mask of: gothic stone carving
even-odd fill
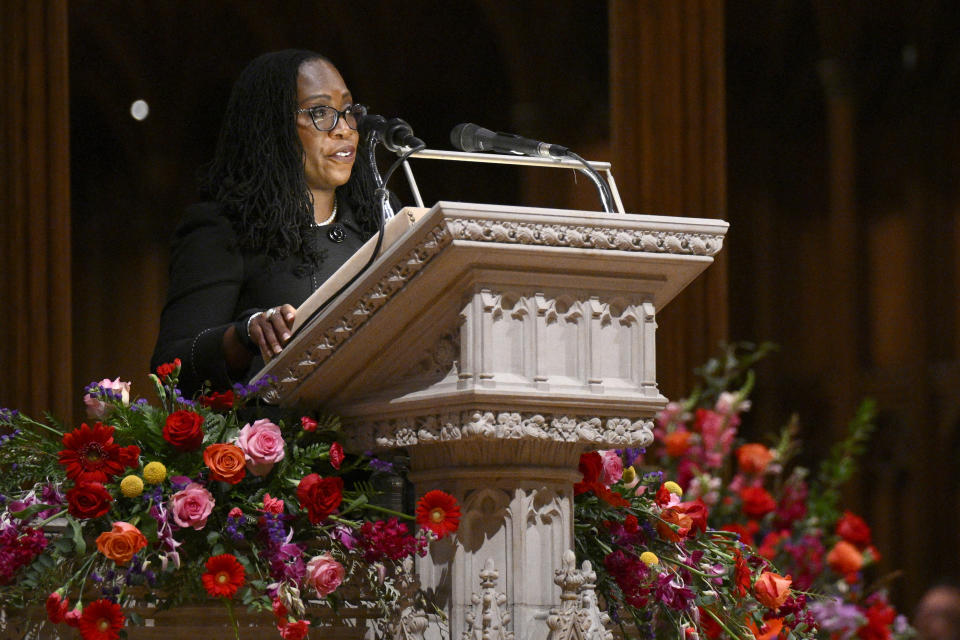
[[[653,441],[653,420],[635,420],[623,417],[589,417],[573,415],[482,411],[477,410],[367,422],[367,429],[347,430],[353,450],[370,450],[394,448],[453,441],[506,439],[581,443],[597,448],[645,447]]]

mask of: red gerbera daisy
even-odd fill
[[[458,529],[460,516],[460,509],[455,498],[449,494],[438,490],[434,490],[425,494],[418,502],[416,510],[417,523],[421,526],[427,527],[436,534],[438,538],[442,538]]]
[[[79,428],[63,435],[63,444],[66,448],[59,452],[59,463],[65,467],[67,476],[78,483],[85,482],[107,483],[114,477],[122,473],[125,467],[135,467],[141,450],[135,445],[122,447],[113,442],[114,427],[97,422],[92,428],[85,423]]]
[[[223,554],[209,558],[205,564],[207,571],[201,576],[204,587],[211,597],[232,598],[245,581],[245,570],[233,554]]]
[[[106,599],[100,599],[84,607],[83,611],[78,623],[83,640],[117,640],[124,623],[124,617],[120,606]]]

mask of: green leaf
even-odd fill
[[[152,517],[144,520],[142,525],[140,528],[142,534],[151,542],[156,542],[158,539],[158,523]]]
[[[74,543],[71,538],[61,537],[53,541],[53,547],[60,553],[66,555],[74,553]]]
[[[35,504],[22,510],[14,512],[10,512],[10,515],[19,519],[26,519],[41,511],[43,511],[58,508],[58,505],[40,504]]]
[[[76,554],[81,557],[86,551],[86,542],[83,536],[82,526],[80,522],[73,518],[66,518],[73,531],[73,542],[76,549]]]

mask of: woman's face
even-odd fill
[[[328,131],[316,130],[309,113],[297,113],[297,129],[305,154],[304,169],[308,187],[313,191],[332,190],[348,181],[352,170],[359,138],[358,132],[348,127],[343,117],[339,117],[336,126]],[[316,59],[304,62],[299,68],[298,79],[298,107],[302,109],[322,105],[329,106],[339,110],[352,103],[352,96],[336,68],[326,61]]]

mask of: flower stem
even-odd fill
[[[381,512],[398,517],[413,521],[416,517],[410,515],[377,505],[369,503],[365,503],[359,508],[369,509]]]
[[[61,438],[63,437],[64,433],[45,424],[22,414],[21,413],[21,418],[22,418],[31,425],[39,427]]]
[[[68,509],[63,509],[63,510],[47,518],[41,522],[36,525],[35,524],[35,528],[41,528],[50,522],[62,516],[68,512]]]
[[[703,608],[702,610],[712,617],[724,630],[728,635],[728,636],[737,640],[740,640],[741,636],[733,632],[713,611],[708,608]]]
[[[239,631],[239,627],[238,622],[234,613],[232,600],[224,597],[222,599],[227,609],[229,617],[233,627],[235,634],[236,640],[240,640]]]

